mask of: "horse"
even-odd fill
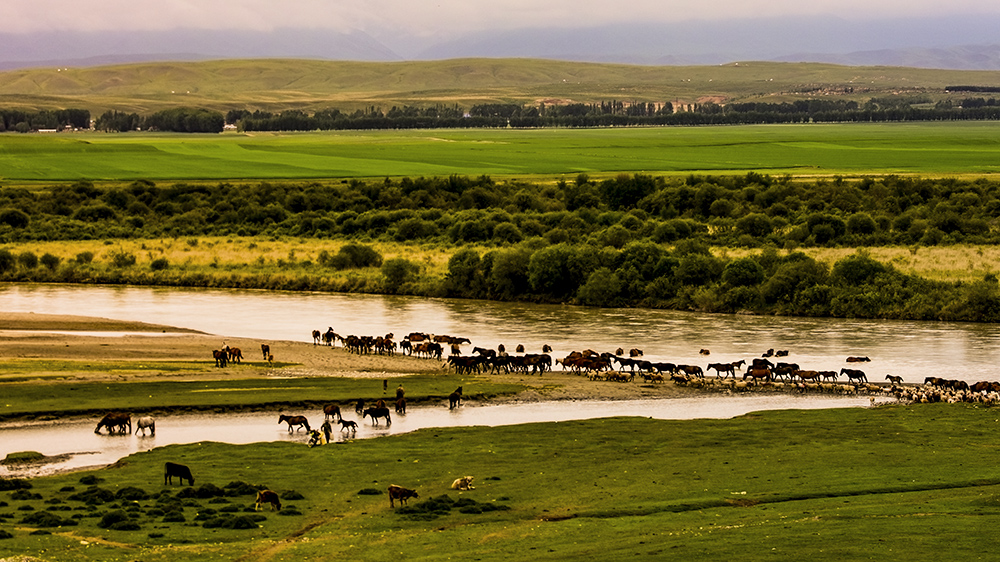
[[[325,345],[332,347],[334,340],[337,335],[330,326],[327,331],[323,335],[323,341]]]
[[[629,350],[629,356],[633,358],[635,357],[639,357],[643,356],[643,351],[637,348],[633,348]]]
[[[132,430],[131,418],[130,414],[119,412],[110,412],[103,417],[99,422],[94,432],[99,434],[102,427],[107,427],[109,435],[117,431],[121,433],[125,433],[125,426],[130,434]]]
[[[148,427],[150,431],[150,436],[155,436],[155,423],[154,418],[147,416],[138,419],[136,423],[136,428],[135,433],[138,433],[141,429],[144,436],[145,436],[145,431]]]
[[[279,416],[278,423],[287,423],[289,433],[293,432],[293,427],[298,426],[304,427],[307,432],[311,429],[307,420],[304,416],[288,416],[283,414]],[[298,427],[296,427],[294,431],[298,431]]]
[[[368,416],[372,418],[373,425],[378,425],[378,418],[386,418],[386,425],[391,425],[391,418],[389,409],[384,407],[382,408],[367,408],[362,413],[362,418]]]
[[[702,355],[710,355],[710,350],[708,349],[700,349],[699,353]]]
[[[764,379],[766,381],[770,380],[772,374],[770,369],[766,368],[751,368],[744,374],[743,379],[751,378],[755,382],[760,379]]]
[[[524,353],[525,349],[523,345],[524,344],[518,344],[515,349],[515,352],[518,353]]]
[[[542,349],[542,353],[550,353],[553,351],[552,350],[551,346],[547,344],[543,344]]]
[[[339,406],[335,404],[328,404],[323,407],[323,411],[325,415],[324,420],[327,420],[336,416],[337,419],[342,419],[341,411]]]
[[[461,405],[461,400],[463,393],[463,387],[459,386],[454,392],[449,395],[449,409],[453,409]]]
[[[242,353],[240,348],[233,347],[228,349],[228,360],[235,363],[239,364],[243,358]]]
[[[263,356],[263,361],[267,361],[270,354],[270,348],[268,344],[261,344],[261,348]]]
[[[866,375],[863,371],[852,369],[842,368],[839,374],[843,374],[847,375],[849,382],[856,380],[867,383],[868,381]]]
[[[887,380],[894,384],[902,384],[903,380],[901,376],[895,376],[886,374],[886,380]]]
[[[266,503],[270,505],[272,511],[276,510],[280,511],[281,507],[281,503],[278,495],[276,492],[269,490],[258,490],[255,506],[255,511],[259,511],[262,505]]]
[[[871,361],[869,357],[865,356],[850,356],[846,358],[846,362],[869,362]]]
[[[228,353],[224,350],[213,350],[212,352],[217,367],[226,367],[228,362]]]
[[[707,370],[711,370],[713,369],[717,371],[717,376],[725,379],[724,373],[729,376],[735,377],[735,366],[731,363],[712,363],[707,366]]]
[[[321,340],[322,333],[318,330],[313,330],[312,332],[313,344],[315,345],[319,345]]]
[[[359,399],[356,404],[355,410],[357,414],[361,414],[365,407],[365,400],[363,399]]]
[[[405,398],[401,397],[396,400],[395,407],[395,411],[398,413],[405,414],[406,410],[406,402]]]

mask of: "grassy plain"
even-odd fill
[[[157,181],[216,181],[269,179],[311,179],[465,175],[469,176],[574,178],[580,172],[595,176],[639,172],[652,174],[739,173],[754,171],[776,175],[848,175],[915,174],[929,176],[978,176],[1000,172],[1000,124],[993,122],[951,122],[947,123],[833,124],[593,129],[490,130],[428,130],[263,134],[226,133],[221,135],[64,133],[48,135],[0,134],[0,179],[7,184],[40,181],[129,181],[142,178]]]
[[[379,268],[366,268],[338,271],[318,265],[319,254],[324,251],[334,255],[348,241],[258,237],[192,237],[181,239],[117,240],[112,243],[98,240],[70,241],[31,241],[18,243],[17,252],[30,251],[40,256],[48,253],[58,257],[64,263],[73,261],[81,252],[92,252],[95,257],[91,267],[101,271],[111,271],[109,252],[126,252],[137,256],[137,268],[148,269],[152,261],[162,258],[168,259],[169,267],[163,276],[205,275],[235,278],[269,276],[277,278],[320,277],[350,281],[365,280],[372,283],[382,277]],[[941,281],[979,281],[987,274],[1000,274],[1000,248],[992,246],[953,245],[922,247],[880,247],[864,249],[871,257],[904,273]],[[448,260],[460,246],[450,244],[423,244],[382,241],[369,241],[365,243],[380,253],[386,260],[401,257],[421,265],[425,279],[439,280],[446,275]],[[795,249],[831,266],[837,261],[858,252],[857,248],[802,247]],[[711,248],[716,256],[734,258],[759,253],[760,249],[726,248]],[[484,253],[488,248],[462,244]]]
[[[461,59],[391,63],[279,59],[225,60],[194,62],[161,62],[78,68],[33,68],[0,73],[0,106],[7,108],[43,109],[86,108],[96,117],[108,109],[146,114],[176,106],[202,107],[223,111],[236,108],[270,111],[300,109],[310,112],[331,107],[349,111],[376,106],[387,112],[393,105],[427,106],[456,104],[467,109],[477,103],[551,104],[573,102],[588,103],[611,100],[685,104],[707,101],[782,101],[834,95],[859,100],[882,96],[919,95],[932,101],[969,96],[964,93],[950,94],[944,89],[950,85],[1000,86],[1000,76],[990,71],[959,71],[897,67],[851,67],[828,64],[752,62],[705,66],[651,66],[572,62],[536,59]]]
[[[915,407],[889,406],[872,409],[762,412],[729,420],[662,421],[637,417],[486,428],[426,429],[409,434],[312,448],[290,442],[240,446],[210,443],[163,447],[131,456],[107,469],[34,479],[30,497],[3,491],[5,524],[13,538],[0,541],[0,556],[26,555],[70,561],[141,560],[379,560],[512,559],[557,560],[603,559],[768,560],[890,560],[993,559],[992,532],[1000,522],[1000,475],[996,468],[996,413],[992,409],[940,404]],[[284,500],[282,513],[267,512],[256,529],[202,528],[210,517],[241,515],[252,509],[253,495],[212,500],[196,491],[206,483],[221,487],[236,480],[269,487],[281,493],[298,492],[303,499]],[[89,488],[79,480],[88,475],[102,479],[95,486],[114,493],[131,486],[158,497],[132,501],[120,499],[89,505],[68,497]],[[181,487],[162,486],[162,465],[167,460],[189,465],[198,480],[192,494],[179,494]],[[60,517],[80,516],[78,525],[46,528],[51,534],[31,535],[38,526],[19,521],[47,508]],[[389,508],[384,488],[393,483],[417,489],[421,497],[410,501],[408,510]],[[124,510],[141,528],[129,531],[98,528],[103,514]],[[459,493],[448,488],[453,478],[475,475],[474,490]],[[167,522],[163,513],[178,504],[186,522]],[[439,501],[444,496],[463,502],[456,506]]]

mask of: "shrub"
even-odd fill
[[[151,269],[155,271],[161,271],[166,269],[169,267],[169,263],[167,259],[162,257],[152,261],[150,264]]]
[[[21,252],[17,257],[18,263],[23,267],[29,269],[33,269],[37,267],[39,262],[37,256],[33,252],[29,251]]]
[[[50,270],[54,270],[58,266],[60,262],[60,258],[50,253],[45,253],[40,259],[40,263],[45,267]]]
[[[617,303],[622,284],[617,275],[606,268],[599,268],[590,274],[587,280],[579,289],[577,296],[581,303],[589,306],[608,307]]]
[[[87,264],[92,262],[94,257],[93,253],[89,251],[78,253],[75,257],[75,261],[80,264]]]
[[[123,250],[113,250],[107,254],[108,259],[114,267],[121,268],[132,266],[136,264],[136,257],[132,254]]]
[[[394,258],[384,262],[381,267],[381,272],[386,280],[386,288],[391,292],[396,292],[403,284],[411,281],[416,278],[420,271],[420,266],[404,258]]]
[[[0,272],[5,272],[9,271],[13,269],[16,263],[16,258],[13,253],[8,250],[4,249],[0,249]]]
[[[30,222],[30,218],[28,214],[18,209],[6,209],[0,212],[0,223],[6,224],[15,229],[27,227]]]

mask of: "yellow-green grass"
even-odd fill
[[[124,380],[94,382],[77,380],[55,381],[23,378],[19,381],[5,381],[4,395],[0,402],[0,417],[96,413],[120,409],[124,403],[132,413],[179,408],[218,409],[275,407],[286,404],[304,404],[328,402],[347,404],[361,398],[382,399],[382,393],[366,395],[377,387],[368,379],[357,379],[346,377],[308,377],[289,379],[263,378],[246,372],[245,378],[221,380],[157,380],[146,377],[141,380]],[[467,388],[466,398],[483,399],[512,394],[524,390],[522,385],[493,382],[487,377],[463,377],[443,372],[428,375],[412,375],[395,379],[407,388],[407,400],[416,403],[429,400],[444,400],[458,385]],[[193,366],[189,372],[197,376],[200,366]],[[146,369],[143,373],[156,372]],[[256,367],[266,367],[258,363]]]
[[[116,240],[111,243],[100,241],[30,241],[6,246],[15,253],[32,252],[39,256],[50,253],[60,258],[64,264],[83,252],[94,253],[95,267],[110,267],[109,252],[127,252],[136,256],[136,268],[149,268],[151,261],[167,258],[169,270],[210,275],[304,275],[336,278],[363,277],[375,280],[382,275],[377,267],[338,271],[318,265],[319,255],[323,250],[332,255],[350,241],[344,240],[248,237],[190,237],[178,239]],[[988,245],[954,245],[950,246],[872,247],[862,249],[874,259],[891,265],[901,272],[939,281],[978,281],[988,274],[1000,275],[1000,248]],[[446,275],[448,260],[459,248],[471,248],[481,253],[488,251],[488,247],[472,245],[423,244],[371,241],[367,243],[387,259],[401,257],[421,265],[423,278],[439,280]],[[797,250],[831,266],[837,261],[857,252],[859,248],[801,248]],[[712,249],[717,256],[738,257],[759,253],[756,249],[718,247]]]
[[[88,108],[95,117],[106,110],[147,113],[170,107],[191,106],[224,110],[241,108],[277,111],[294,108],[312,111],[332,107],[350,111],[376,105],[387,111],[394,105],[459,105],[467,109],[477,103],[516,103],[523,104],[608,101],[612,100],[689,104],[707,100],[760,100],[768,102],[839,96],[862,100],[875,96],[924,95],[933,100],[969,96],[964,92],[949,95],[943,90],[950,85],[1000,86],[1000,78],[995,72],[922,69],[899,67],[851,67],[827,64],[756,62],[707,66],[649,66],[526,59],[459,59],[435,61],[379,62],[323,61],[294,59],[229,60],[194,62],[161,62],[78,68],[31,68],[0,73],[0,106],[31,109]]]
[[[578,173],[646,173],[656,175],[727,174],[755,171],[775,175],[860,175],[915,174],[928,176],[985,175],[1000,172],[1000,122],[922,122],[581,129],[458,129],[201,135],[134,133],[64,133],[45,135],[0,134],[0,179],[6,183],[88,180],[220,181],[266,179],[300,179],[412,177],[424,176],[563,177],[571,181]]]
[[[27,495],[3,492],[11,538],[0,541],[0,556],[25,555],[45,558],[56,551],[63,561],[140,559],[148,562],[216,559],[268,561],[277,560],[585,560],[598,556],[603,560],[814,560],[818,562],[865,559],[921,561],[995,559],[993,538],[1000,519],[1000,475],[996,467],[996,412],[991,408],[940,404],[863,409],[763,412],[727,420],[662,421],[638,417],[494,427],[424,429],[410,434],[311,448],[302,443],[219,444],[209,442],[163,447],[135,454],[108,469],[34,479]],[[265,509],[258,528],[240,529],[203,528],[198,515],[234,505],[233,516],[253,511],[253,492],[214,503],[196,490],[207,484],[221,487],[235,481],[266,486],[281,494],[296,491],[302,498],[282,500],[284,515]],[[113,494],[132,486],[160,498],[104,502],[90,506],[69,496],[88,490],[88,477],[100,478],[96,486]],[[168,461],[189,465],[196,479],[196,489],[178,499],[182,485],[163,486],[163,464]],[[78,525],[48,528],[51,534],[31,535],[36,526],[18,522],[47,508],[64,519],[77,515]],[[390,508],[385,492],[389,483],[415,488],[421,496],[408,502],[408,510]],[[139,530],[116,530],[97,527],[102,515],[117,510],[129,511]],[[446,495],[473,508],[430,510],[426,500]],[[460,493],[449,488],[453,478],[475,475],[474,490]],[[164,521],[164,511],[181,507],[185,522]]]

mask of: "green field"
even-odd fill
[[[997,559],[991,538],[1000,522],[1000,474],[997,470],[996,411],[967,405],[932,404],[907,407],[760,412],[728,420],[663,421],[637,417],[491,427],[425,429],[409,434],[310,448],[303,443],[224,444],[207,442],[161,447],[131,456],[106,469],[34,479],[30,490],[0,491],[0,528],[12,536],[0,541],[0,557],[23,555],[60,561],[303,560],[719,560],[840,561],[861,559],[921,561]],[[268,487],[285,496],[281,511],[253,513],[254,493],[230,485],[240,483]],[[196,479],[194,488],[162,485],[165,460],[189,465]],[[403,508],[390,509],[385,490],[390,483],[417,489],[420,496]],[[475,490],[460,492],[448,488],[453,478],[472,474]],[[224,526],[261,515],[265,518],[242,528]],[[116,519],[129,525],[112,529]]]
[[[217,135],[68,133],[48,135],[0,135],[0,180],[7,182],[45,181],[214,180],[348,178],[352,177],[477,175],[506,176],[574,176],[579,173],[639,172],[661,174],[766,172],[770,174],[815,175],[915,174],[922,175],[982,175],[1000,172],[1000,122],[960,122],[952,123],[833,124],[611,129],[469,130],[368,131],[364,132]]]

